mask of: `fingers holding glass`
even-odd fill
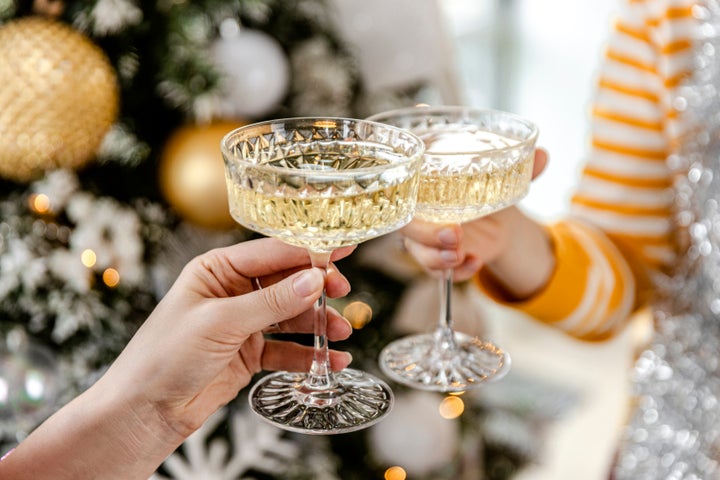
[[[273,325],[264,330],[265,333],[281,334],[286,333],[290,334],[297,333],[314,333],[315,312],[311,309],[296,317]],[[348,320],[344,318],[341,314],[331,307],[327,307],[327,336],[329,341],[340,341],[348,339],[352,333],[352,327]]]
[[[393,401],[392,392],[384,382],[364,372],[348,369],[333,373],[328,343],[333,314],[326,310],[326,297],[337,293],[333,271],[328,269],[331,260],[337,258],[338,250],[399,229],[411,220],[416,202],[420,163],[424,146],[419,138],[402,129],[366,121],[337,118],[295,118],[251,124],[229,133],[223,140],[221,148],[225,162],[230,211],[235,220],[247,228],[308,250],[312,266],[326,271],[326,288],[314,309],[314,345],[309,372],[281,371],[261,379],[249,393],[252,410],[277,426],[293,431],[318,434],[340,433],[357,430],[374,424],[389,412]],[[259,285],[266,285],[262,277]]]
[[[460,224],[481,218],[515,203],[525,196],[534,173],[535,147],[538,131],[532,123],[515,115],[503,112],[462,107],[413,107],[374,115],[369,119],[406,129],[418,135],[426,144],[415,216],[424,221],[439,224]],[[440,281],[441,299],[438,325],[432,333],[405,337],[390,343],[380,354],[380,364],[386,374],[397,381],[417,388],[441,391],[461,391],[504,376],[510,365],[509,355],[491,342],[470,337],[453,329],[451,306],[454,262],[464,262],[462,249],[449,250],[441,248],[440,243],[434,243],[436,250],[410,245],[423,261],[439,268],[446,264]],[[542,170],[542,156],[536,170]]]
[[[262,360],[262,369],[270,371],[308,371],[311,367],[313,359],[313,347],[298,344],[285,341],[271,340],[267,340],[264,348]],[[329,352],[330,367],[333,372],[337,372],[345,368],[350,364],[352,357],[348,352],[344,352],[330,349]]]

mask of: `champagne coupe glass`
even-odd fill
[[[527,193],[531,179],[535,146],[538,130],[534,124],[511,113],[456,106],[425,107],[419,106],[386,112],[371,116],[371,120],[407,129],[420,137],[426,144],[415,217],[426,221],[445,224],[466,222],[487,215],[517,202]],[[421,389],[448,392],[459,392],[505,375],[510,367],[510,356],[495,344],[453,330],[451,314],[452,270],[448,269],[441,276],[441,305],[438,325],[433,333],[408,336],[395,341],[384,348],[379,359],[382,370],[391,378],[401,383]]]
[[[411,220],[415,205],[424,145],[419,138],[403,129],[364,120],[328,117],[278,119],[244,126],[227,134],[220,143],[225,165],[230,211],[236,221],[247,228],[307,249],[313,266],[326,271],[333,249],[356,244],[400,228]],[[326,296],[324,292],[315,307],[314,355],[310,372],[275,372],[264,377],[252,387],[249,398],[252,410],[278,427],[291,431],[313,434],[334,434],[358,430],[376,423],[390,411],[393,401],[392,391],[384,382],[367,373],[353,369],[332,372],[329,363],[326,329]]]

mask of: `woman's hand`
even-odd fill
[[[211,251],[194,259],[186,266],[173,286],[102,378],[86,391],[49,418],[0,463],[0,477],[22,480],[73,480],[79,478],[128,479],[147,479],[172,452],[217,409],[232,400],[250,381],[253,375],[263,369],[309,370],[313,349],[289,342],[265,339],[263,332],[313,332],[313,306],[321,295],[325,281],[328,297],[347,295],[350,288],[346,279],[331,266],[326,277],[319,269],[311,268],[308,252],[273,239],[261,239]],[[327,335],[330,340],[346,339],[352,330],[348,322],[330,308],[328,315]],[[331,350],[330,358],[333,369],[342,369],[351,362],[348,354]],[[339,259],[349,254],[353,248],[337,250],[332,259]]]
[[[312,360],[312,347],[284,341],[264,339],[263,331],[306,333],[313,332],[313,305],[322,293],[324,278],[322,270],[309,268],[309,257],[306,251],[272,239],[262,239],[211,251],[191,261],[185,268],[176,282],[108,372],[103,381],[124,384],[149,404],[182,436],[187,436],[202,424],[208,416],[235,397],[249,382],[254,374],[264,370],[308,371]],[[352,326],[334,310],[329,309],[327,333],[330,340],[343,340],[351,334]],[[327,277],[327,292],[330,297],[344,296],[351,289],[346,279],[331,265]],[[350,363],[349,354],[330,351],[331,366],[339,371]],[[346,256],[353,249],[344,249],[334,253],[333,260]]]
[[[431,223],[420,220],[414,220],[402,230],[404,237],[404,245],[422,267],[431,272],[447,269],[453,269],[453,278],[457,281],[467,280],[476,274],[481,267],[493,262],[507,252],[513,235],[520,234],[517,230],[524,216],[516,207],[510,207],[492,214],[460,225]],[[546,168],[548,156],[545,150],[538,148],[535,152],[533,171],[533,180]]]

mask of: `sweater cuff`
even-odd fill
[[[492,276],[482,269],[476,277],[476,281],[480,289],[491,299],[497,303],[523,312],[539,320],[552,323],[568,316],[577,306],[582,299],[591,259],[573,235],[568,225],[562,222],[546,227],[550,238],[556,263],[553,271],[547,283],[538,291],[528,298],[520,300],[511,299],[508,295]]]

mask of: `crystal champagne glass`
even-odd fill
[[[531,180],[535,146],[538,130],[534,124],[512,113],[455,106],[413,107],[371,115],[370,120],[404,128],[420,137],[426,144],[415,217],[430,222],[447,224],[465,222],[482,217],[513,204],[526,195]],[[452,270],[444,270],[441,279],[441,303],[438,325],[432,333],[404,337],[391,343],[382,350],[379,360],[382,370],[391,378],[401,383],[421,389],[448,392],[458,392],[504,376],[510,368],[510,355],[495,344],[454,330],[451,314]]]
[[[307,249],[313,266],[326,270],[333,250],[345,246],[356,244],[400,228],[411,220],[415,205],[424,145],[420,139],[405,130],[369,121],[328,117],[324,118],[287,118],[248,125],[228,133],[222,140],[221,148],[224,158],[230,210],[234,219],[244,227]],[[248,397],[253,411],[277,426],[290,431],[313,434],[331,434],[355,431],[376,423],[390,411],[394,395],[384,382],[368,373],[348,368],[336,373],[330,370],[326,332],[326,296],[324,292],[315,307],[314,356],[309,372],[275,372],[264,377],[253,386]]]

